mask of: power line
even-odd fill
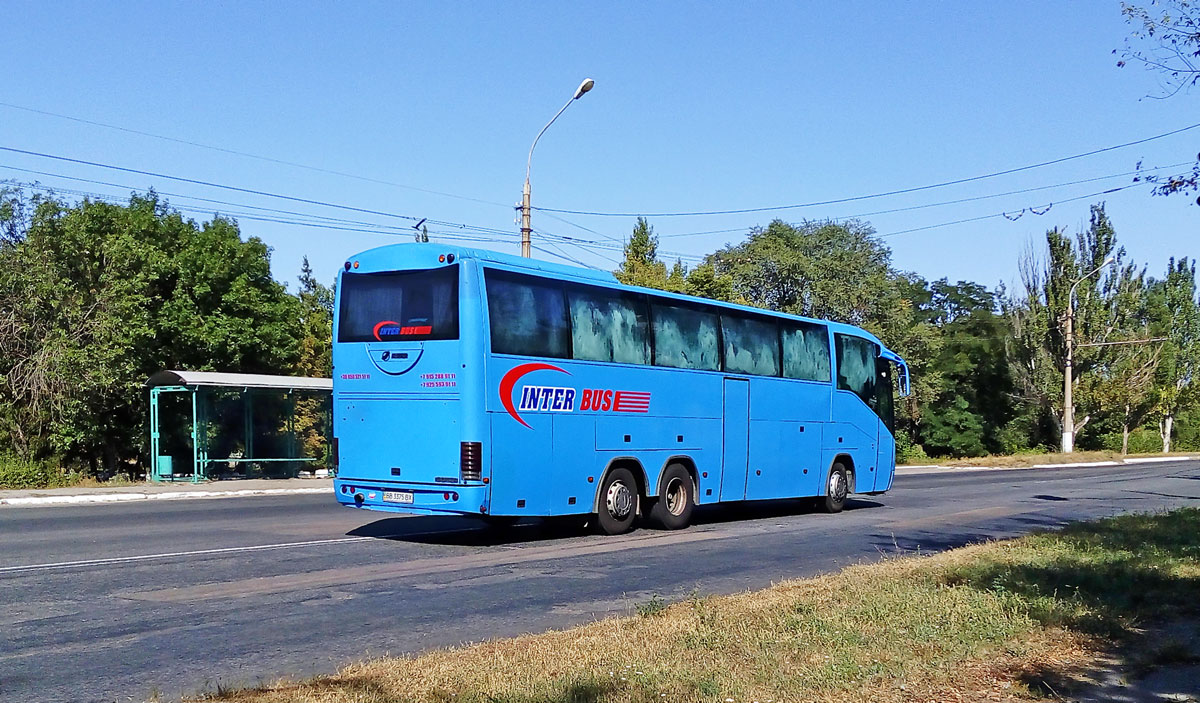
[[[183,177],[146,171],[108,164],[25,150],[0,145],[0,151],[5,151],[65,162],[79,164],[134,174],[160,178],[209,187],[295,202],[416,222],[428,218],[419,218],[414,216],[356,207],[323,201],[216,183]],[[504,231],[439,220],[427,219],[432,224],[499,233]]]
[[[356,227],[329,223],[293,220],[229,211],[214,213],[219,217],[315,228],[336,231],[407,237],[414,235],[411,230],[394,228],[386,225],[373,225],[366,223],[368,227]],[[36,183],[14,182],[18,185],[33,190],[38,190],[54,194],[62,193],[91,198],[95,200],[117,204],[124,203],[124,198],[114,195],[64,188],[57,188]],[[432,230],[434,234],[443,239],[511,244],[515,242],[516,233],[505,233],[514,239],[503,239],[493,236],[469,235],[443,230]],[[171,207],[177,211],[188,213],[215,214],[200,208],[172,203]]]
[[[1181,162],[1175,164],[1077,180],[1004,192],[937,202],[834,217],[828,218],[836,221],[898,213],[985,200],[1082,184],[1139,174],[1153,173],[1189,165],[1193,162]],[[668,238],[675,238],[741,231],[747,231],[749,227],[705,232],[682,233],[659,235],[659,239]]]
[[[876,235],[881,238],[886,238],[959,224],[974,222],[1008,215],[1004,211],[976,217],[962,219],[887,233],[887,234]],[[1039,215],[1047,213],[1053,205],[1067,203],[1112,194],[1134,187],[1150,185],[1144,182],[1140,182],[1117,187],[1102,191],[1061,200],[1047,204],[1043,212],[1034,212]],[[1031,212],[1035,208],[1028,208]]]
[[[649,213],[627,212],[620,213],[535,207],[535,210],[565,214],[607,217],[674,217],[740,214],[776,211],[843,203],[911,193],[983,180],[1044,167],[1153,141],[1185,132],[1200,127],[1200,122],[1185,127],[1149,137],[1125,143],[1101,148],[1082,153],[986,174],[872,194],[787,205],[723,210]]]
[[[50,116],[75,122],[185,145],[281,165],[382,185],[483,204],[504,207],[509,207],[502,203],[428,189],[399,183],[305,164],[207,144],[72,116],[28,107],[0,101],[0,106],[46,116]]]

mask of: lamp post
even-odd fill
[[[1076,280],[1069,289],[1064,333],[1065,345],[1064,386],[1064,401],[1061,452],[1071,454],[1074,450],[1075,428],[1073,396],[1073,366],[1074,336],[1073,317],[1074,313],[1073,300],[1074,291],[1079,284],[1115,261],[1114,256],[1109,256],[1097,267],[1090,272]]]
[[[522,214],[521,237],[521,256],[527,258],[531,257],[531,193],[530,176],[532,155],[538,141],[542,135],[567,108],[574,101],[580,98],[594,87],[594,80],[588,77],[579,86],[572,97],[539,132],[532,143],[527,161],[526,179],[524,183],[521,210]]]

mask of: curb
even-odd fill
[[[59,505],[95,504],[152,500],[208,499],[284,495],[332,493],[332,489],[327,487],[297,488],[223,490],[205,490],[152,492],[88,494],[39,496],[0,498],[0,506],[23,507]]]
[[[985,471],[1014,471],[1019,470],[1073,468],[1106,467],[1118,467],[1141,464],[1191,461],[1200,459],[1200,456],[1186,456],[1132,458],[1121,461],[1111,460],[1087,462],[1038,464],[1027,466],[972,466],[926,465],[898,466],[895,471],[899,475],[908,474],[915,475],[935,473]]]

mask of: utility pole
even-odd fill
[[[592,89],[594,85],[594,79],[587,78],[579,86],[572,97],[539,132],[532,143],[527,161],[527,169],[521,207],[521,257],[531,258],[531,188],[530,179],[532,155],[538,141],[542,135],[567,108],[570,104]]]
[[[1075,289],[1080,283],[1115,261],[1114,256],[1108,256],[1102,264],[1073,283],[1069,290],[1064,329],[1065,351],[1062,430],[1061,449],[1062,453],[1070,453],[1074,452],[1075,427],[1073,395],[1074,313],[1073,297]]]

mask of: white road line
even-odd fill
[[[218,548],[199,550],[120,557],[27,565],[0,567],[0,574],[21,572],[128,563],[170,558],[271,550],[317,545],[371,541],[378,540],[378,537],[347,537],[340,538],[237,547]]]

